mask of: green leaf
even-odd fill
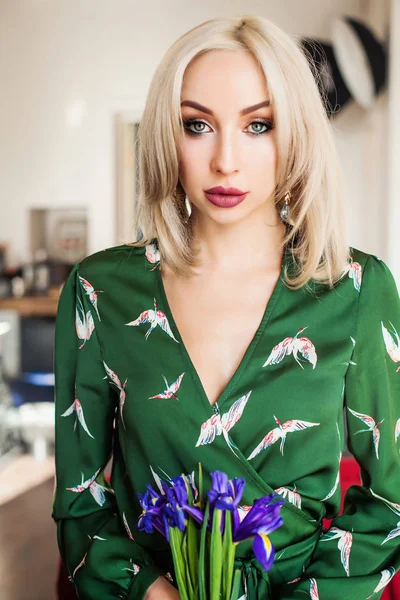
[[[192,590],[196,587],[198,576],[199,554],[200,532],[193,518],[189,516],[188,520],[187,529],[187,550],[188,562],[187,560],[189,576],[191,582]],[[193,592],[193,600],[197,600],[197,595],[196,597]]]
[[[222,513],[222,510],[218,509],[214,509],[213,518],[211,538],[210,549],[210,600],[220,600],[221,583],[222,575],[222,564],[223,560],[222,547],[222,537],[220,529]]]
[[[203,524],[201,530],[200,542],[199,565],[198,577],[199,583],[199,596],[200,600],[208,600],[208,591],[206,587],[206,571],[208,571],[205,560],[206,550],[209,548],[207,532],[207,526],[209,515],[209,507],[210,509],[209,501],[207,501],[204,518]]]
[[[232,512],[226,509],[225,516],[225,528],[223,538],[223,563],[222,586],[222,596],[224,600],[229,600],[231,593],[235,553],[235,549],[237,544],[232,541]]]
[[[183,533],[177,527],[169,527],[170,538],[170,542],[176,577],[181,598],[181,600],[191,600],[190,595],[189,597],[185,573],[185,564],[187,561],[183,553],[182,542],[183,544]]]
[[[199,493],[198,500],[199,506],[202,510],[203,506],[203,479],[202,466],[200,462],[198,463],[199,467],[199,486],[198,493]]]
[[[230,550],[228,559],[230,572],[230,586],[232,586],[233,580],[233,571],[234,567],[235,553],[236,547],[238,543],[234,542],[231,547]],[[231,598],[230,597],[230,589],[229,587],[227,595],[227,599]]]
[[[183,563],[185,568],[185,572],[187,585],[187,589],[190,600],[196,600],[194,597],[193,586],[192,577],[191,579],[188,551],[187,535],[185,534],[183,538],[183,556],[184,558]]]

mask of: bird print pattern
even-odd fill
[[[196,447],[201,445],[210,444],[214,441],[215,437],[222,434],[228,446],[234,454],[234,445],[230,438],[228,433],[236,424],[240,420],[251,393],[251,389],[249,392],[234,402],[228,412],[226,412],[221,415],[217,404],[214,404],[215,414],[202,424],[200,434],[196,443]]]
[[[75,398],[73,402],[69,408],[65,412],[60,415],[63,417],[67,417],[74,413],[77,415],[74,422],[74,432],[76,429],[76,427],[78,420],[84,430],[91,438],[95,439],[93,435],[92,435],[87,427],[82,406],[78,398]],[[75,394],[76,396],[76,391]]]
[[[297,491],[297,489],[295,485],[293,490],[288,489],[290,488],[285,487],[281,487],[277,488],[276,487],[275,492],[281,495],[285,498],[295,506],[301,509],[301,496]]]
[[[155,265],[151,270],[153,271],[160,268],[160,253],[155,243],[151,243],[146,246],[145,251],[145,256],[148,262]]]
[[[368,426],[367,429],[362,429],[358,431],[353,434],[354,435],[365,432],[372,432],[372,438],[375,450],[376,457],[379,461],[379,450],[380,432],[379,428],[385,419],[383,419],[377,423],[375,421],[371,416],[356,412],[349,407],[347,407],[351,414],[352,414],[363,422]]]
[[[336,527],[331,527],[325,535],[328,536],[326,539],[322,539],[321,542],[338,539],[337,546],[340,553],[340,557],[342,565],[348,577],[350,576],[350,555],[353,541],[353,537],[351,532],[342,530]]]
[[[82,478],[81,483],[76,486],[65,488],[69,491],[81,493],[87,489],[89,489],[90,492],[97,504],[101,506],[105,503],[105,496],[104,492],[106,491],[111,493],[111,490],[95,481],[101,469],[98,469],[94,475],[85,481],[83,473],[81,474]]]
[[[383,497],[373,492],[370,487],[370,491],[372,495],[380,500],[393,512],[400,518],[400,503],[394,503],[389,501]],[[400,519],[395,528],[390,531],[385,539],[381,542],[381,546],[390,540],[400,536]]]
[[[312,364],[314,369],[317,363],[317,356],[314,344],[306,337],[298,337],[306,328],[307,327],[300,328],[294,337],[287,337],[273,348],[267,359],[263,365],[263,367],[273,364],[281,363],[285,356],[292,354],[294,358],[301,368],[304,368],[301,363],[298,357],[299,352],[304,358]]]
[[[349,278],[353,279],[354,287],[359,293],[361,289],[362,277],[362,267],[359,262],[355,261],[353,256],[350,256],[349,261],[346,266],[344,270],[343,275],[348,274]]]
[[[400,362],[400,341],[399,336],[397,332],[392,323],[390,323],[392,329],[392,333],[385,327],[382,321],[381,322],[382,334],[383,336],[387,352],[390,357],[395,363]],[[400,364],[396,371],[400,373]]]
[[[123,410],[126,398],[126,391],[125,391],[127,383],[127,377],[122,385],[121,381],[113,370],[109,368],[103,360],[104,367],[106,371],[108,377],[111,379],[110,384],[114,385],[119,391],[119,402],[120,414],[121,420],[125,429],[126,429],[123,417]]]
[[[165,376],[163,374],[162,376],[164,380],[166,389],[162,392],[155,395],[149,397],[149,399],[157,399],[155,398],[168,399],[173,398],[176,400],[178,399],[177,394],[183,378],[184,374],[183,372],[170,386]]]
[[[126,323],[127,326],[138,326],[143,324],[150,323],[151,325],[147,331],[145,335],[145,339],[147,339],[153,330],[158,326],[170,336],[175,342],[180,343],[174,336],[170,326],[167,318],[163,312],[158,308],[158,304],[155,298],[154,300],[154,310],[152,309],[146,310],[141,313],[138,318],[130,322]]]
[[[256,456],[263,450],[268,448],[280,440],[280,451],[283,457],[284,451],[284,446],[287,434],[290,433],[300,431],[312,427],[318,426],[321,424],[295,419],[289,420],[282,423],[274,414],[274,418],[278,426],[267,433],[267,434],[259,444],[252,452],[248,458],[248,460],[252,460]]]
[[[319,600],[320,597],[319,596],[318,587],[316,579],[312,578],[310,578],[310,589],[309,591],[311,600]]]
[[[90,339],[95,327],[93,317],[91,311],[89,310],[85,313],[82,303],[79,296],[77,300],[76,315],[76,330],[78,338],[84,342],[78,347],[81,349],[84,347],[86,341]]]
[[[388,568],[390,569],[386,569],[380,572],[381,576],[380,580],[378,584],[373,591],[371,595],[367,597],[367,600],[370,600],[373,596],[373,595],[378,593],[380,592],[386,587],[393,577],[395,573],[395,569],[392,567]]]
[[[80,282],[86,294],[89,298],[90,303],[91,303],[95,310],[99,320],[100,322],[100,315],[99,313],[97,304],[98,300],[98,293],[100,293],[104,290],[95,290],[91,284],[85,278],[81,277],[79,277]]]

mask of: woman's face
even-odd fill
[[[275,224],[280,221],[272,199],[276,184],[275,174],[277,157],[272,107],[268,105],[268,95],[263,72],[250,52],[244,51],[217,50],[208,52],[194,59],[185,72],[181,94],[181,108],[185,131],[178,148],[180,165],[179,170],[180,181],[198,217],[210,219],[219,224],[238,222],[255,213],[267,215],[269,224]],[[206,196],[205,191],[216,186],[233,187],[249,194],[236,206],[225,208],[215,204]],[[262,103],[261,107],[240,112]],[[189,106],[190,102],[201,106]]]

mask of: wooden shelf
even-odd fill
[[[0,310],[16,310],[20,316],[26,317],[30,316],[45,317],[56,317],[59,295],[53,293],[49,295],[37,296],[27,296],[19,298],[8,297],[6,298],[0,298]]]

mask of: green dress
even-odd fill
[[[136,526],[141,509],[136,493],[145,491],[146,484],[194,472],[201,461],[205,475],[205,490],[210,484],[210,472],[218,470],[247,479],[240,512],[244,516],[254,500],[275,490],[287,500],[280,511],[285,524],[270,535],[276,553],[273,568],[265,574],[252,553],[252,540],[237,545],[235,565],[242,569],[241,600],[286,599],[306,596],[323,600],[377,599],[400,565],[400,302],[395,280],[387,265],[377,257],[353,248],[339,281],[333,290],[315,282],[294,292],[284,285],[283,269],[294,265],[286,247],[281,273],[258,328],[237,369],[213,407],[210,403],[175,323],[163,288],[157,244],[155,240],[144,249],[122,244],[93,254],[75,265],[61,293],[56,322],[55,355],[56,479],[52,518],[57,522],[59,548],[65,565],[81,600],[142,599],[157,576],[168,573],[176,586],[168,541],[159,533],[139,532]],[[346,444],[361,466],[362,484],[348,489],[343,516],[336,516],[340,506],[339,463]],[[112,454],[113,462],[110,485],[103,474]],[[327,531],[320,521],[335,517]]]

